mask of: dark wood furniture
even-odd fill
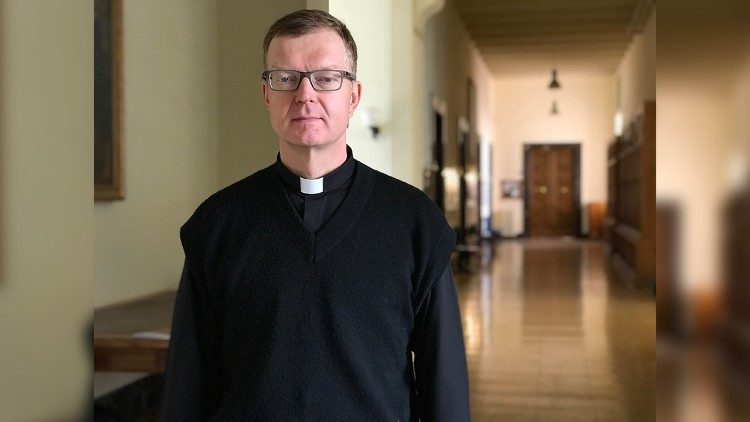
[[[598,240],[602,238],[603,223],[606,215],[606,203],[591,203],[587,204],[588,222],[589,227],[588,234],[588,238],[591,239]]]
[[[608,214],[604,224],[604,235],[614,267],[619,276],[628,282],[642,287],[655,285],[655,189],[656,107],[654,101],[646,101],[639,116],[628,126],[623,136],[615,139],[608,148]]]
[[[723,222],[723,237],[724,243],[722,253],[724,261],[725,277],[725,285],[723,299],[722,331],[725,347],[731,367],[743,373],[745,379],[750,379],[750,307],[746,304],[750,294],[750,243],[746,234],[750,232],[750,187],[745,186],[744,191],[732,195],[725,206]]]
[[[164,291],[143,298],[94,310],[94,371],[105,371],[164,373],[176,291]]]
[[[659,337],[675,339],[682,337],[685,333],[683,323],[683,308],[678,277],[678,247],[680,243],[678,236],[678,230],[680,222],[680,207],[675,203],[660,203],[656,208],[656,233],[655,237],[656,277],[656,309],[657,333]]]

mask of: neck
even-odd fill
[[[346,142],[341,142],[325,147],[311,147],[290,145],[280,141],[279,146],[280,158],[283,164],[294,173],[307,179],[316,179],[324,176],[342,165],[347,159]]]

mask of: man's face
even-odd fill
[[[272,91],[265,82],[262,87],[265,104],[269,111],[271,123],[281,142],[293,146],[320,147],[346,142],[345,132],[350,118],[359,102],[361,91],[361,83],[344,78],[342,86],[338,91],[317,92],[312,87],[308,78],[303,78],[297,91]],[[325,70],[343,70],[352,72],[347,56],[343,40],[332,30],[323,30],[298,37],[277,37],[271,41],[267,55],[268,71],[277,69],[302,71]]]

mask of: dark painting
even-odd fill
[[[95,200],[108,200],[123,199],[123,182],[121,144],[122,140],[121,114],[122,110],[121,101],[121,14],[122,6],[120,0],[95,0],[94,7],[94,147],[94,172]]]

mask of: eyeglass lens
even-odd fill
[[[343,76],[340,71],[328,70],[321,70],[312,72],[306,75],[310,81],[314,89],[320,91],[332,91],[340,89],[343,81]],[[303,74],[297,71],[279,70],[269,71],[268,77],[271,88],[282,91],[295,90],[299,87]]]

